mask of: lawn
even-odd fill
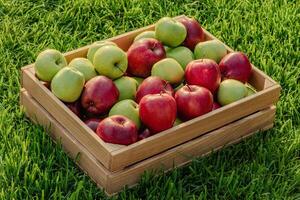
[[[195,17],[205,28],[234,49],[245,52],[254,64],[281,84],[282,91],[276,114],[275,126],[271,130],[260,133],[247,140],[204,158],[197,159],[187,166],[159,176],[154,176],[150,173],[145,174],[137,187],[123,190],[116,199],[288,199],[300,199],[300,52],[300,9],[298,0],[268,0],[264,1],[224,0],[181,1],[161,0],[142,1],[112,0],[100,1],[72,0],[0,0],[0,195],[0,199],[106,199],[105,195],[74,163],[62,150],[60,146],[53,143],[42,127],[32,124],[25,116],[19,106],[20,74],[20,67],[33,62],[38,53],[46,48],[54,48],[64,52],[89,44],[94,41],[117,35],[153,23],[163,16],[174,16],[182,14]]]

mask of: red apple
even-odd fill
[[[99,137],[104,141],[110,143],[125,145],[128,145],[133,143],[137,141],[138,137],[138,130],[134,122],[129,119],[126,117],[119,115],[116,115],[106,118],[100,122],[97,128],[96,132]]]
[[[219,103],[215,102],[213,102],[213,106],[212,110],[215,110],[221,107],[221,105]]]
[[[187,66],[185,72],[185,76],[186,82],[190,85],[198,85],[204,87],[208,89],[213,93],[217,90],[221,81],[221,75],[218,64],[213,60],[209,59],[198,59],[200,60],[191,61]]]
[[[81,98],[81,103],[83,108],[89,113],[95,115],[103,114],[109,110],[117,101],[119,96],[119,92],[112,80],[104,76],[98,76],[89,80],[85,85]]]
[[[76,115],[80,118],[82,117],[82,109],[80,103],[80,101],[74,101],[76,102],[69,103],[65,103],[66,106]]]
[[[185,86],[178,90],[175,94],[175,99],[177,104],[177,108],[179,116],[186,120],[188,120],[202,115],[207,113],[211,111],[213,107],[213,96],[209,90],[203,87],[194,85],[185,85]]]
[[[196,20],[192,18],[184,17],[177,20],[180,22],[185,26],[187,31],[187,35],[183,43],[183,45],[187,47],[192,50],[194,50],[195,46],[200,42],[205,41],[205,35],[201,26]]]
[[[156,133],[171,128],[176,118],[176,103],[175,99],[171,96],[167,94],[163,93],[164,94],[150,94],[143,97],[140,102],[139,107],[139,112],[141,120],[144,124],[152,133]]]
[[[85,120],[84,123],[95,132],[96,132],[98,126],[102,119],[98,118],[92,118]]]
[[[242,82],[245,83],[247,82],[251,74],[252,68],[251,64],[248,58],[244,53],[240,52],[232,52],[223,57],[219,64],[219,67],[223,78],[226,79],[234,79]]]
[[[141,140],[151,136],[152,134],[148,128],[147,128],[142,131],[142,132],[138,134],[138,140]]]
[[[142,98],[143,97],[149,94],[153,94],[166,93],[172,96],[174,95],[173,87],[164,80],[156,76],[150,76],[144,80],[138,88],[136,95],[136,102],[138,102],[139,103]]]
[[[149,76],[151,73],[152,66],[157,62],[162,59],[166,57],[166,53],[162,43],[155,39],[151,38],[147,38],[136,41],[130,47],[127,52],[128,62],[128,72],[134,76],[145,77]]]

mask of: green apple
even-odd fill
[[[83,89],[85,83],[85,79],[83,74],[81,72],[74,68],[66,67],[59,71],[53,78],[51,84],[51,92],[61,100],[65,102],[75,102],[80,96]]]
[[[248,91],[246,87],[242,82],[232,79],[229,79],[222,81],[220,84],[217,95],[218,101],[222,106],[229,104],[243,98],[247,96],[248,92]]]
[[[222,58],[227,54],[227,50],[225,46],[220,42],[217,40],[208,40],[210,41],[201,42],[196,45],[194,51],[195,59],[205,59],[203,58],[211,59],[219,63]]]
[[[118,115],[122,115],[128,118],[133,121],[136,125],[138,129],[141,127],[141,121],[139,115],[139,110],[138,105],[135,101],[128,99],[124,100],[123,100],[115,104],[111,109],[109,113],[109,116]]]
[[[144,79],[140,77],[131,77],[136,80],[138,84],[138,86],[142,83]]]
[[[169,50],[173,49],[171,47],[164,45],[164,47],[166,54]]]
[[[183,121],[178,118],[176,118],[174,122],[173,127],[178,125],[182,123],[182,122]]]
[[[181,46],[173,49],[168,50],[166,55],[167,55],[168,58],[172,58],[175,59],[182,67],[184,71],[186,67],[186,66],[190,61],[194,60],[194,56],[193,52],[189,49],[185,47]]]
[[[148,38],[152,38],[156,39],[155,34],[155,32],[153,31],[145,31],[139,34],[134,38],[134,42],[140,39]]]
[[[127,99],[135,99],[136,94],[138,85],[138,82],[134,79],[130,77],[126,76],[124,76],[115,80],[114,82],[119,91],[119,101]]]
[[[96,76],[97,76],[97,74],[93,65],[90,60],[89,60],[85,58],[75,58],[69,63],[69,67],[75,68],[83,74],[85,78],[85,81],[87,81]]]
[[[109,45],[117,46],[114,42],[108,41],[97,41],[93,43],[90,47],[87,54],[87,59],[91,61],[92,63],[93,61],[94,55],[98,49],[104,46]]]
[[[246,84],[247,92],[247,96],[250,96],[256,93],[256,89],[255,91],[254,86],[253,88],[250,84]]]
[[[156,38],[164,44],[171,47],[175,47],[179,45],[185,40],[187,33],[187,31],[184,25],[176,20],[169,17],[163,17],[156,23],[155,28],[155,34]]]
[[[62,53],[56,50],[52,49],[47,49],[39,54],[36,59],[36,61],[34,65],[35,72],[38,78],[43,81],[48,82],[50,82],[56,73],[67,65],[67,62],[65,58],[62,54]]]
[[[175,59],[171,58],[167,58],[163,59],[154,64],[151,71],[151,75],[153,76],[157,76],[163,79],[169,83],[171,84],[175,84],[179,83],[183,80],[184,74],[184,72],[181,66]]]
[[[126,72],[128,63],[126,54],[123,50],[116,46],[111,45],[107,45],[98,49],[95,54],[93,63],[96,70],[100,75],[103,75],[108,77],[112,79],[115,79],[120,77]]]

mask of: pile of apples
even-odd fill
[[[227,53],[226,47],[220,42],[216,40],[205,41],[205,35],[199,23],[194,19],[186,17],[176,20],[165,16],[157,22],[154,31],[145,31],[136,36],[126,53],[114,43],[109,41],[102,41],[93,43],[88,50],[87,58],[75,58],[68,64],[63,55],[57,50],[49,49],[39,53],[35,63],[35,71],[38,78],[47,83],[52,93],[62,101],[97,134],[100,138],[106,142],[124,145],[128,145],[177,125],[183,122],[205,114],[220,107],[232,103],[256,92],[247,82],[251,74],[252,68],[247,56],[240,52]]]

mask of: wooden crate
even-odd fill
[[[172,148],[232,122],[254,113],[258,111],[263,110],[273,105],[278,101],[280,90],[280,86],[274,81],[254,66],[252,75],[249,82],[253,86],[257,89],[257,93],[204,115],[191,120],[155,135],[128,146],[110,144],[104,142],[59,100],[35,77],[33,66],[34,64],[22,68],[22,85],[37,102],[56,120],[69,132],[70,132],[75,139],[85,147],[90,154],[110,171],[114,172],[122,170],[126,167]],[[114,37],[108,40],[114,42],[125,51],[127,50],[136,35],[146,30],[154,30],[154,25],[153,25]],[[65,56],[68,62],[77,57],[86,57],[89,46],[85,46],[76,50],[66,53]],[[205,30],[206,40],[217,39]],[[229,53],[234,51],[226,46]],[[177,16],[180,18],[185,16]]]
[[[144,160],[116,172],[111,172],[96,159],[83,144],[78,141],[71,132],[70,132],[65,128],[31,96],[28,93],[25,89],[22,89],[20,94],[21,104],[25,109],[26,115],[34,122],[42,125],[48,129],[48,132],[54,141],[60,141],[65,151],[74,159],[80,154],[79,159],[75,162],[80,168],[90,176],[99,187],[103,188],[108,195],[114,194],[122,189],[126,185],[130,187],[136,184],[145,170],[162,170],[167,171],[175,167],[179,167],[188,163],[195,157],[203,156],[227,146],[231,144],[236,143],[260,130],[265,130],[272,127],[275,114],[275,105],[262,110],[236,121],[210,132],[196,138],[183,144],[177,146]]]

